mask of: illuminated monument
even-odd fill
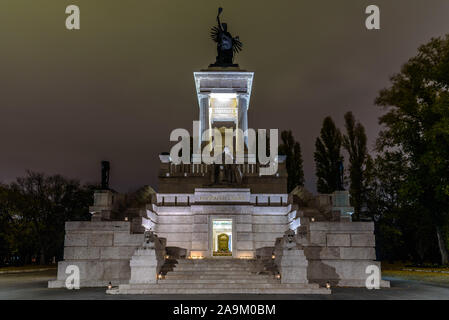
[[[57,279],[49,282],[49,287],[63,287],[67,278],[66,269],[71,264],[79,267],[82,287],[112,285],[111,294],[149,294],[292,293],[326,294],[332,292],[326,285],[364,287],[367,278],[366,269],[369,265],[381,266],[375,260],[373,222],[351,222],[347,192],[339,191],[331,195],[314,196],[299,187],[287,195],[287,175],[284,156],[277,156],[278,171],[272,175],[260,175],[264,166],[257,162],[246,137],[240,135],[248,129],[248,111],[254,74],[240,69],[233,61],[233,55],[243,47],[237,37],[233,38],[217,15],[218,26],[212,29],[212,37],[217,43],[217,60],[207,69],[194,73],[199,109],[199,123],[192,134],[206,139],[194,140],[193,153],[188,163],[175,163],[168,153],[159,154],[158,193],[149,188],[143,191],[145,201],[123,210],[119,209],[124,196],[105,189],[95,193],[94,205],[90,207],[92,221],[66,223],[64,261],[59,262]],[[200,150],[208,139],[207,129],[215,129],[223,135],[227,129],[241,129],[233,140],[235,144],[227,154],[235,162],[231,164],[206,164],[201,161]],[[236,151],[240,148],[244,150],[243,159],[238,159]],[[387,282],[381,281],[381,286],[388,286]]]

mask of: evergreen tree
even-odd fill
[[[319,193],[328,194],[337,190],[340,177],[339,170],[339,162],[343,160],[340,152],[342,141],[342,137],[340,132],[336,127],[331,117],[326,117],[324,120],[320,135],[316,140],[315,146],[316,148],[314,156],[316,167],[316,175],[318,179],[317,184],[317,190]]]
[[[345,121],[346,133],[343,137],[343,145],[349,156],[349,175],[350,185],[349,190],[351,197],[351,204],[354,208],[354,216],[355,220],[359,220],[362,207],[365,203],[366,199],[366,169],[367,163],[370,159],[367,149],[367,139],[364,127],[358,122],[356,123],[354,116],[351,112],[347,112],[344,117]]]
[[[286,155],[286,167],[288,175],[287,187],[287,191],[290,192],[297,186],[304,186],[304,180],[303,161],[301,152],[301,148],[299,142],[296,142],[292,134],[291,129],[287,131],[282,131],[281,136],[282,143],[279,147],[279,154]]]

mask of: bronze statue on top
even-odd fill
[[[110,169],[110,165],[109,161],[102,161],[101,164],[101,189],[104,190],[109,190],[109,181]]]
[[[238,67],[238,64],[234,64],[233,61],[234,55],[242,50],[243,45],[238,36],[234,37],[227,31],[227,23],[220,23],[220,15],[223,10],[221,7],[218,10],[217,19],[218,25],[211,28],[211,37],[213,41],[217,43],[217,53],[216,62],[209,67]]]

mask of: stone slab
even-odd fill
[[[69,231],[113,231],[130,232],[130,222],[122,221],[70,221],[65,223],[65,228],[66,232]]]
[[[113,245],[116,246],[137,246],[142,244],[144,240],[144,234],[132,234],[121,232],[115,232],[114,234],[114,238]]]
[[[100,257],[100,247],[66,247],[64,250],[64,260],[92,260],[99,259]]]
[[[88,238],[87,245],[90,247],[95,247],[112,246],[113,244],[113,237],[114,237],[113,233],[90,233],[88,234]]]
[[[374,234],[351,234],[351,245],[355,247],[374,247],[375,245],[375,238]]]
[[[328,248],[329,247],[349,247],[351,244],[351,239],[349,234],[327,234],[326,239]]]
[[[374,222],[314,222],[310,223],[309,227],[311,231],[326,231],[330,233],[339,233],[337,232],[350,233],[367,232],[374,233]]]

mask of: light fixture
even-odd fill
[[[159,274],[158,277],[159,280],[162,280],[163,278],[162,274]]]
[[[235,93],[210,93],[210,97],[216,99],[232,99],[237,97],[237,94]]]
[[[272,258],[273,259],[275,259],[275,255],[273,253]]]
[[[281,275],[280,274],[276,274],[275,278],[276,276],[276,279],[281,279]]]
[[[107,288],[110,289],[108,290],[112,289],[112,284],[110,281]]]
[[[165,259],[169,259],[170,257],[171,256],[167,255],[166,254]]]
[[[330,282],[326,282],[326,288],[329,289],[331,288],[331,286]]]
[[[314,222],[315,220],[315,218],[313,216],[311,219],[311,222]]]
[[[128,221],[128,217],[124,217],[126,218],[123,220]]]

